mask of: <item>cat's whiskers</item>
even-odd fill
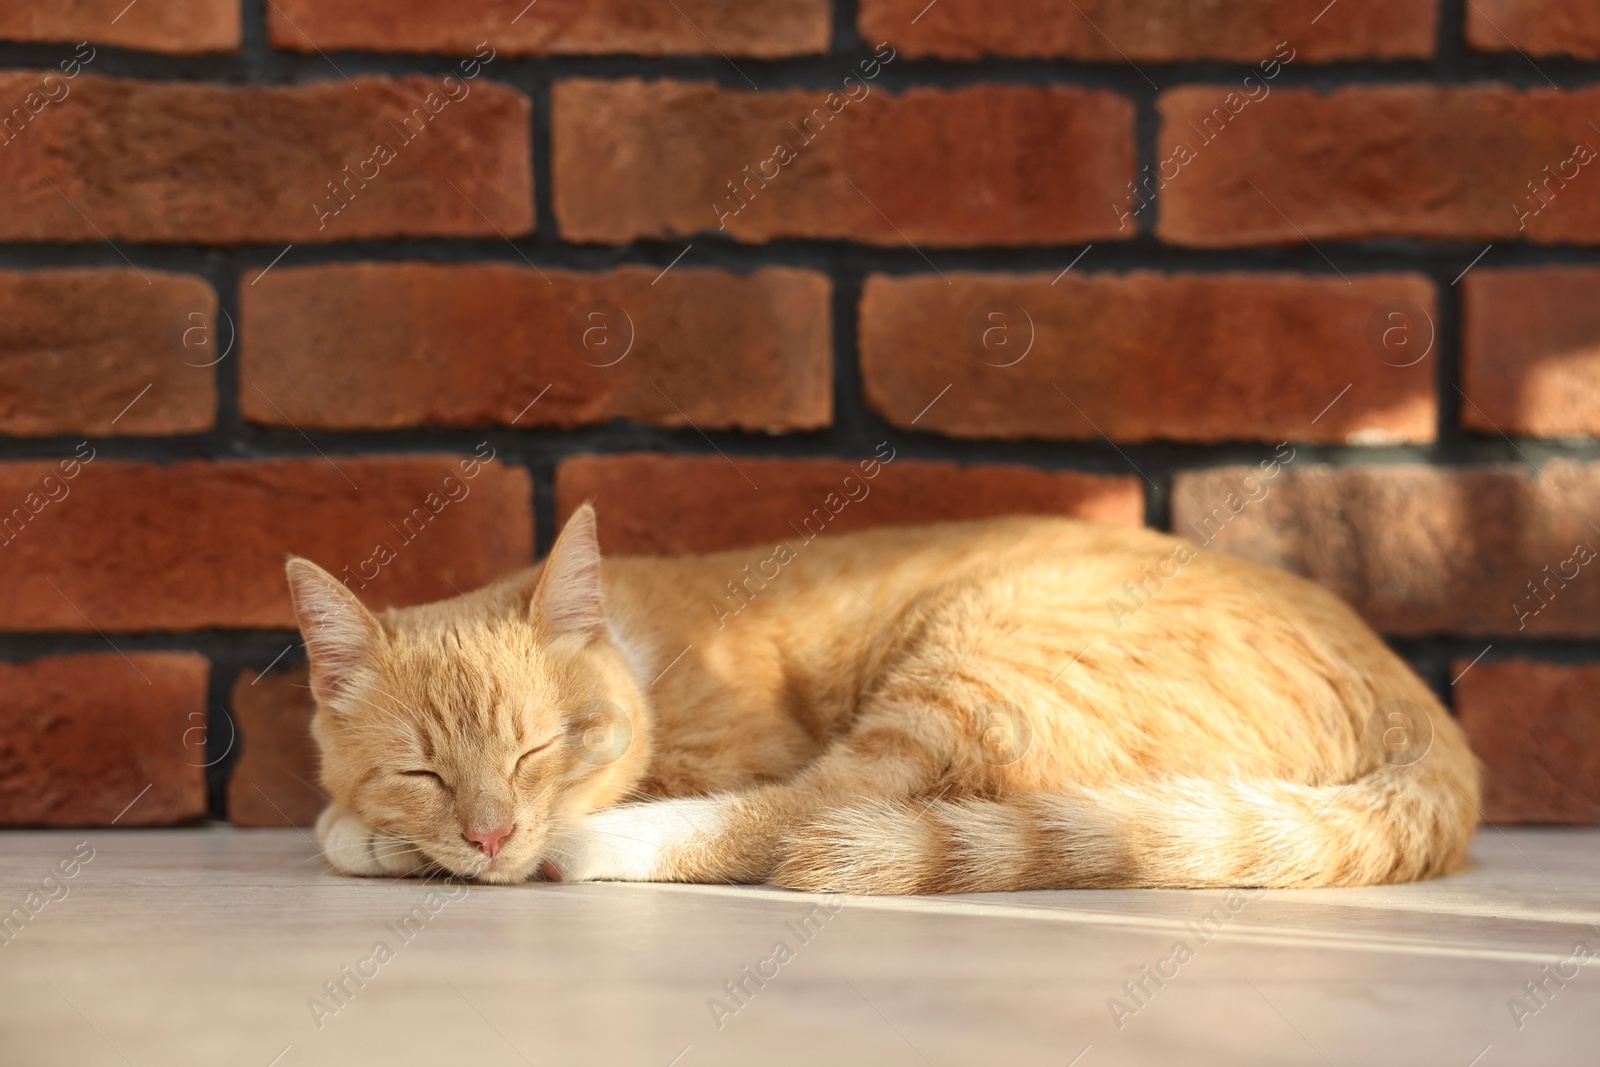
[[[667,799],[636,787],[628,787],[623,792],[623,799],[647,803]]]
[[[385,708],[363,697],[349,693],[349,697],[372,708],[394,725],[401,729],[405,729],[409,727],[415,736],[416,725],[403,719],[391,709]]]
[[[370,686],[374,691],[387,697],[392,700],[410,714],[416,716],[415,711],[408,705],[397,697],[375,686]]]
[[[354,693],[341,693],[342,698],[347,698],[366,705],[388,719],[389,723],[366,723],[341,726],[341,732],[351,732],[367,727],[376,727],[391,725],[402,732],[403,736],[409,740],[417,740],[415,724],[404,720],[393,711]],[[410,708],[397,698],[374,687],[376,691],[395,700],[414,715]],[[311,690],[310,686],[298,686],[294,687]]]
[[[396,724],[386,723],[369,723],[346,727],[341,730],[341,735],[376,734],[408,741],[415,740],[415,735],[408,732]]]
[[[293,861],[293,864],[296,865],[318,861],[325,861],[331,864],[331,858],[319,847],[314,854],[302,857]]]
[[[510,821],[510,825],[515,827],[518,819],[532,807],[551,796],[554,791],[554,783],[548,785],[536,796],[527,804],[514,815]]]

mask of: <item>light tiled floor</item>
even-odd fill
[[[1448,1067],[1595,1063],[1600,1032],[1600,965],[1588,965],[1537,1003],[1523,990],[1585,945],[1600,953],[1600,831],[1524,830],[1480,833],[1472,871],[1441,882],[1388,888],[1267,893],[1222,910],[1209,937],[1188,925],[1226,900],[1223,892],[1078,891],[922,899],[815,898],[761,888],[602,884],[450,888],[453,900],[420,883],[339,879],[325,872],[312,845],[296,832],[215,829],[0,833],[0,915],[24,901],[82,840],[94,857],[0,948],[0,1062],[9,1065],[226,1065],[595,1064],[1052,1065],[1187,1064]],[[1122,988],[1147,964],[1175,975],[1134,1002]],[[749,966],[771,975],[740,1002],[724,988]],[[1533,1012],[1515,1019],[1507,1001],[1520,995]],[[343,979],[350,996],[329,997],[324,983]],[[368,974],[360,986],[343,968]]]

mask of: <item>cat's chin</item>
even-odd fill
[[[500,885],[517,884],[535,879],[537,869],[537,863],[527,863],[513,866],[496,867],[481,871],[472,877],[474,882]]]
[[[544,880],[560,881],[560,877],[550,878],[544,869],[550,863],[537,851],[520,858],[512,859],[503,854],[486,867],[481,857],[470,858],[455,850],[439,849],[431,852],[423,850],[434,870],[460,880],[480,884],[516,884],[529,881]]]

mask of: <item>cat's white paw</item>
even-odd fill
[[[558,874],[561,881],[619,880],[624,881],[672,880],[679,874],[675,853],[686,847],[703,847],[712,842],[725,823],[717,797],[666,800],[604,808],[586,813],[554,837],[541,865],[547,877]]]
[[[319,816],[316,828],[317,837],[325,856],[336,871],[347,875],[371,877],[400,877],[420,875],[432,865],[408,840],[390,832],[373,828],[345,809],[333,804]]]

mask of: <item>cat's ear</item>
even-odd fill
[[[590,638],[598,637],[605,629],[600,578],[600,554],[594,508],[586,502],[573,513],[551,549],[530,602],[531,621],[551,635],[577,634]]]
[[[286,570],[296,617],[309,657],[311,686],[317,697],[324,702],[329,701],[347,685],[352,674],[367,664],[382,635],[378,622],[350,590],[325,570],[306,559],[293,557],[287,562]]]

